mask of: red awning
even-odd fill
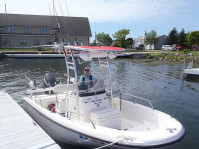
[[[78,50],[82,51],[86,51],[101,52],[99,51],[104,52],[118,52],[125,51],[125,49],[117,47],[105,46],[65,46],[66,49]]]

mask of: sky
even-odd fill
[[[103,32],[110,35],[110,36],[119,30],[124,29],[130,29],[130,34],[126,37],[131,38],[136,38],[140,36],[144,36],[145,31],[149,32],[154,29],[157,33],[157,35],[168,35],[171,30],[175,27],[179,33],[184,27],[185,32],[194,31],[199,31],[199,0],[54,0],[57,15],[62,16],[84,17],[88,17],[90,24],[92,35],[91,42],[95,36],[95,32],[99,33]],[[7,13],[18,14],[50,15],[54,14],[53,11],[53,0],[0,0],[0,13],[5,13],[5,3]]]

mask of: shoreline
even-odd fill
[[[183,53],[182,51],[178,52],[167,52],[163,51],[165,52],[160,52],[158,53],[145,55],[143,58],[146,59],[153,59],[167,61],[175,61],[177,62],[186,60],[188,61],[193,60],[195,62],[199,62],[199,50],[197,53],[196,51],[188,53]]]
[[[167,61],[175,61],[194,60],[194,62],[199,62],[199,51],[192,51],[189,53],[183,53],[182,51],[176,52],[178,51],[143,51],[139,52],[135,51],[136,52],[124,52],[118,53],[117,59],[118,58],[123,58],[142,59],[153,59]],[[60,55],[58,51],[52,52],[54,51],[0,51],[0,58],[64,58],[64,56],[62,52]],[[79,54],[77,53],[76,52],[75,57],[79,57]],[[69,55],[68,55],[69,57],[71,56]]]

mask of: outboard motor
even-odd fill
[[[43,88],[51,87],[54,87],[56,85],[56,81],[55,76],[51,73],[47,73],[47,75],[46,73],[44,77]]]

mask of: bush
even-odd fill
[[[188,49],[184,49],[183,52],[185,54],[192,52]]]
[[[154,55],[148,55],[148,59],[154,59]]]
[[[145,54],[145,56],[144,54],[142,58],[146,59],[147,57],[148,59],[148,54]]]
[[[42,51],[42,47],[37,47],[37,51]]]

